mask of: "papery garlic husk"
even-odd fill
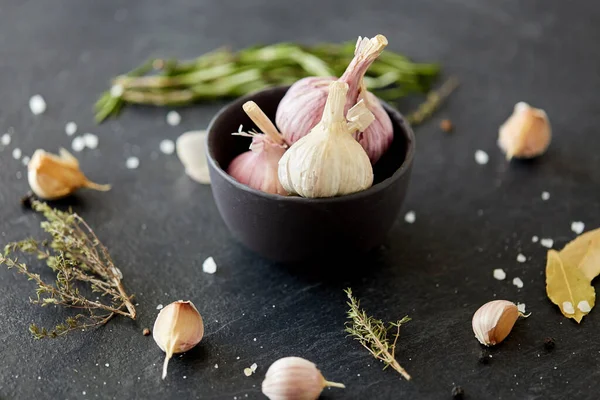
[[[79,168],[79,162],[73,155],[63,148],[61,148],[58,155],[52,154],[40,149],[36,150],[28,164],[28,181],[31,188],[35,195],[42,199],[49,200],[53,200],[68,196],[80,188],[87,188],[102,191],[108,191],[112,187],[109,185],[102,185],[89,181]]]
[[[263,192],[282,195],[289,194],[282,186],[278,178],[278,165],[279,161],[287,149],[287,144],[280,133],[256,103],[249,101],[243,105],[244,110],[264,134],[239,132],[239,135],[252,137],[252,142],[250,146],[250,150],[237,156],[230,164],[227,169],[227,173],[241,183]]]
[[[173,355],[188,351],[197,345],[203,337],[204,331],[203,319],[194,305],[191,301],[182,301],[180,300],[172,303],[162,309],[158,315],[153,328],[153,338],[157,344],[166,354],[163,366],[162,379],[166,379],[168,364]]]
[[[516,158],[532,158],[543,154],[547,149],[551,141],[551,127],[547,115],[543,110],[534,108],[524,102],[520,102],[515,105],[513,113],[509,118],[499,129],[499,134],[498,145],[506,155],[507,159]]]
[[[176,149],[178,157],[184,166],[186,174],[193,180],[202,184],[210,184],[210,178],[206,154],[206,138],[207,132],[203,130],[198,131],[192,131],[186,132],[179,137],[176,142]]]
[[[364,149],[352,136],[353,132],[364,129],[375,119],[362,100],[348,111],[347,117],[344,116],[344,108],[348,86],[345,82],[333,81],[331,86],[322,119],[308,134],[296,142],[283,156],[279,162],[279,179],[283,187],[291,193],[310,198],[333,197],[358,192],[371,187],[374,178],[372,166]]]
[[[503,341],[511,331],[519,316],[524,316],[518,309],[517,305],[512,302],[504,300],[495,300],[485,304],[478,309],[473,316],[472,323],[473,332],[480,343],[486,346],[490,346],[495,345]]]
[[[262,393],[271,400],[316,400],[320,395],[322,391],[325,387],[331,387],[346,388],[343,384],[327,381],[316,367],[314,363],[299,357],[287,357],[278,360],[271,365],[267,371],[265,379],[262,384]]]
[[[371,39],[359,37],[356,45],[355,56],[342,76],[338,79],[334,77],[311,77],[302,79],[292,85],[279,104],[276,115],[276,122],[290,146],[306,135],[321,119],[326,102],[330,83],[337,80],[349,84],[349,90],[345,107],[346,112],[360,100],[364,100],[366,107],[375,115],[375,121],[362,131],[355,132],[354,136],[364,148],[373,164],[389,149],[393,140],[393,126],[390,118],[377,97],[366,90],[363,78],[366,72],[388,43],[384,35],[378,35]]]

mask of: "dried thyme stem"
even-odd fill
[[[441,87],[428,93],[426,100],[414,111],[407,116],[407,121],[413,125],[420,124],[431,116],[443,103],[448,96],[458,87],[459,83],[458,79],[455,77],[451,77],[443,83]]]

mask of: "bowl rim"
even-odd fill
[[[391,176],[363,191],[341,196],[325,198],[306,198],[298,196],[287,196],[276,194],[267,193],[250,187],[239,182],[227,173],[217,162],[214,158],[213,150],[210,144],[210,138],[216,134],[213,131],[213,127],[217,120],[228,110],[232,107],[237,106],[241,107],[246,101],[250,101],[258,94],[269,92],[273,92],[284,89],[289,89],[290,86],[282,86],[280,85],[267,88],[247,94],[232,101],[221,108],[213,117],[209,123],[205,140],[206,155],[209,165],[223,178],[238,189],[269,199],[288,202],[313,204],[318,203],[334,203],[342,201],[353,200],[368,197],[387,188],[406,174],[412,165],[416,149],[415,136],[413,131],[410,125],[398,110],[391,106],[386,102],[378,98],[383,105],[386,111],[396,122],[403,129],[405,138],[407,142],[406,152],[404,161],[400,166]]]

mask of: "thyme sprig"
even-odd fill
[[[368,315],[365,310],[360,308],[360,301],[353,296],[350,288],[344,290],[349,300],[347,303],[350,308],[347,313],[348,319],[345,331],[367,349],[376,359],[380,360],[385,364],[384,368],[391,367],[403,376],[407,381],[412,378],[406,371],[395,359],[395,351],[401,325],[411,320],[407,316],[395,322],[391,322],[387,324],[380,320]],[[394,330],[396,331],[392,333],[393,339],[391,344],[387,334]]]
[[[68,319],[49,330],[32,323],[29,329],[36,339],[61,336],[75,330],[83,330],[103,325],[116,315],[121,315],[132,319],[136,319],[136,310],[122,284],[122,274],[114,264],[105,246],[101,243],[87,223],[78,214],[63,212],[52,208],[45,203],[32,200],[32,208],[44,215],[46,221],[41,222],[41,227],[53,237],[50,241],[45,240],[41,242],[31,238],[5,245],[4,254],[0,254],[0,264],[4,264],[10,269],[15,269],[37,285],[36,298],[30,298],[31,303],[43,306],[58,305],[79,310],[82,312]],[[16,253],[36,255],[39,260],[44,260],[49,268],[56,274],[56,280],[52,283],[47,282],[38,274],[31,271],[27,265],[16,258],[10,258]],[[92,300],[80,291],[79,287],[82,283],[90,289],[92,293],[99,293],[103,300]]]

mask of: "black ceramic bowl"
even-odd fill
[[[392,146],[374,167],[375,181],[372,187],[362,192],[334,198],[314,199],[268,194],[251,188],[238,182],[225,172],[230,162],[239,154],[248,150],[250,139],[230,135],[242,124],[245,130],[256,128],[241,108],[245,102],[253,99],[274,122],[277,107],[288,87],[276,87],[248,95],[229,104],[214,117],[208,128],[207,153],[213,195],[220,213],[233,235],[249,248],[264,257],[281,262],[295,262],[308,260],[318,255],[336,256],[336,252],[346,255],[350,252],[364,253],[383,243],[401,208],[408,186],[415,150],[414,133],[402,115],[385,103],[384,107],[392,119],[394,129],[394,140]]]

